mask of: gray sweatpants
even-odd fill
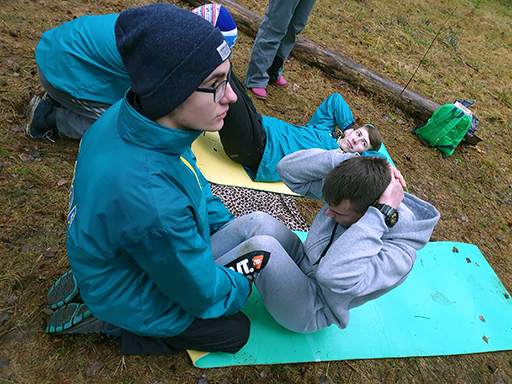
[[[75,99],[69,94],[53,87],[46,79],[42,73],[38,69],[39,78],[42,85],[48,95],[62,105],[62,108],[56,108],[56,115],[57,129],[60,134],[75,139],[81,139],[85,132],[110,106],[109,104],[86,100]]]
[[[246,73],[245,85],[249,88],[266,88],[267,84],[269,80],[276,80],[280,78],[283,70],[283,65],[295,44],[296,37],[305,27],[316,0],[269,0],[269,2],[264,19],[259,28],[253,47],[251,56]]]
[[[323,301],[317,293],[319,289],[314,279],[307,276],[313,272],[309,261],[305,256],[302,243],[298,236],[279,221],[266,213],[255,212],[236,219],[226,224],[211,237],[211,246],[215,261],[218,265],[225,265],[241,256],[253,251],[265,251],[270,252],[269,261],[263,270],[255,276],[255,285],[261,295],[264,305],[275,320],[284,327],[293,331],[303,333],[312,332],[326,327],[330,324],[323,311],[324,305]]]

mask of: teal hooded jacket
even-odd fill
[[[130,86],[130,81],[117,48],[114,31],[114,26],[119,14],[110,14],[112,15],[83,16],[47,31],[42,35],[35,50],[35,58],[39,69],[49,83],[55,88],[69,94],[77,99],[88,100],[110,104],[117,102],[122,98]]]
[[[77,280],[83,300],[89,307],[95,317],[139,335],[158,337],[170,337],[181,333],[197,318],[214,318],[238,312],[246,302],[250,287],[244,276],[214,263],[210,245],[210,235],[233,217],[218,198],[212,195],[209,184],[197,168],[190,145],[201,132],[167,128],[147,119],[135,111],[125,97],[110,108],[86,133],[82,139],[71,191],[67,235],[67,251],[72,270]]]

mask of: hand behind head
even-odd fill
[[[406,183],[401,173],[397,169],[390,165],[390,171],[392,176],[390,183],[379,198],[377,203],[385,204],[397,209],[404,197],[404,188],[406,188]]]

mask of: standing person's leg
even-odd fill
[[[266,12],[265,17],[259,28],[256,36],[246,74],[245,84],[247,88],[266,88],[269,80],[269,76],[267,72],[273,62],[282,40],[286,35],[289,24],[292,19],[296,7],[300,0],[270,0]]]
[[[278,80],[282,75],[284,62],[285,62],[294,46],[296,41],[296,37],[305,27],[316,0],[300,0],[296,7],[291,20],[289,23],[285,36],[282,38],[281,43],[277,51],[272,64],[267,71],[270,79],[274,81]]]
[[[237,101],[231,104],[224,120],[224,125],[219,134],[224,149],[227,155],[233,160],[247,167],[257,169],[261,160],[266,144],[266,133],[262,125],[262,120],[261,115],[257,113],[256,109],[250,98],[247,94],[243,85],[233,71],[231,74],[230,85],[237,96]]]
[[[349,106],[348,105],[340,94],[336,93],[327,97],[317,109],[309,121],[307,125],[315,125],[334,130],[337,125],[342,131],[348,128],[352,128],[354,124],[354,118]]]

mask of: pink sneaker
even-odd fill
[[[265,88],[250,88],[250,90],[254,93],[256,97],[263,100],[267,99],[267,93]]]
[[[278,80],[273,81],[271,81],[275,84],[279,86],[284,86],[288,83],[287,82],[284,78],[284,77],[281,76]]]

